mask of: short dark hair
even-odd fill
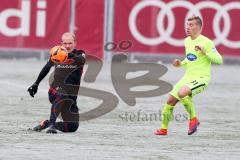
[[[188,21],[196,20],[197,24],[201,27],[199,28],[202,28],[202,19],[198,16],[193,15],[193,16],[187,19],[187,21]]]

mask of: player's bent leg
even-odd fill
[[[196,115],[195,107],[192,100],[192,97],[189,96],[192,95],[192,88],[194,88],[194,86],[191,88],[187,86],[183,86],[178,93],[178,94],[181,99],[181,103],[184,105],[185,109],[188,113],[190,117],[189,127],[188,134],[189,135],[191,135],[197,131],[197,127],[198,127],[200,123],[197,118]]]
[[[169,123],[172,119],[173,111],[174,107],[178,101],[176,98],[171,95],[170,95],[168,99],[166,104],[165,104],[163,109],[162,112],[161,119],[162,117],[162,124],[161,129],[156,130],[154,134],[157,135],[167,135],[167,131]]]
[[[55,125],[57,129],[58,130],[62,132],[73,132],[77,131],[77,130],[79,126],[79,110],[77,105],[76,104],[76,98],[69,96],[65,101],[64,105],[61,110],[61,117],[62,115],[63,122],[56,122]]]
[[[181,101],[184,106],[186,110],[189,114],[190,118],[189,126],[188,135],[192,135],[193,133],[197,131],[197,127],[201,124],[200,123],[197,118],[196,116],[195,107],[192,101],[192,98],[188,96],[187,96],[183,98],[182,99]]]
[[[193,105],[192,97],[187,96],[181,99],[181,103],[184,105],[185,109],[188,113],[190,117],[191,120],[192,118],[196,117],[196,113],[194,103]]]
[[[184,85],[183,88],[182,86],[178,92],[178,94],[179,98],[183,98],[187,96],[190,96],[192,93],[191,88],[187,87],[189,86]]]
[[[57,133],[57,129],[55,125],[57,118],[59,114],[64,106],[66,100],[66,96],[62,94],[58,93],[57,94],[56,92],[55,97],[52,102],[51,112],[50,115],[49,126],[46,132],[46,133],[50,133],[54,134]]]
[[[77,130],[79,126],[79,122],[56,122],[56,124],[55,125],[57,130],[64,132],[73,132],[77,131]]]
[[[175,106],[179,100],[175,97],[171,95],[169,95],[167,102],[168,105]]]

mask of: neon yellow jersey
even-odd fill
[[[222,64],[222,56],[220,55],[215,47],[214,43],[209,39],[206,37],[202,35],[200,35],[194,40],[193,41],[189,35],[184,41],[185,47],[186,58],[181,62],[181,66],[185,66],[183,67],[186,68],[186,71],[184,76],[189,77],[197,77],[206,76],[210,78],[211,72],[211,63]],[[196,51],[195,48],[196,45],[203,46],[203,47],[206,51],[206,55],[203,55],[200,51]]]

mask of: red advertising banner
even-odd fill
[[[78,46],[83,49],[90,54],[94,55],[100,58],[104,57],[103,56],[104,44],[104,0],[77,0],[76,6],[75,21],[75,27],[76,35],[78,38]]]
[[[104,24],[104,0],[97,1],[93,0],[76,0],[75,7],[76,8],[71,8],[72,0],[1,0],[0,11],[0,48],[21,48],[48,49],[60,43],[62,33],[69,31],[71,14],[74,14],[75,20],[75,26],[74,30],[77,37],[77,47],[86,50],[88,53],[93,54],[100,58],[103,58]]]
[[[1,0],[0,11],[0,47],[26,48],[35,48],[39,49],[44,48],[48,48],[59,43],[60,39],[62,33],[68,31],[69,25],[70,9],[70,5],[69,1],[65,1],[49,0],[48,1],[42,0],[11,0],[11,2],[8,0]]]
[[[115,0],[114,29],[114,42],[119,43],[123,40],[129,40],[133,42],[133,47],[129,50],[130,52],[147,53],[175,53],[182,54],[184,53],[183,40],[185,37],[185,27],[186,18],[194,14],[202,16],[204,25],[202,34],[208,37],[214,41],[220,53],[224,55],[240,55],[240,36],[239,31],[240,25],[239,21],[240,13],[240,4],[239,0],[219,0],[209,1],[193,0],[187,1],[183,0],[177,1],[165,0],[159,1],[161,0]]]

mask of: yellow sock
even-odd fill
[[[169,122],[172,120],[173,108],[175,107],[168,104],[165,104],[163,109],[162,112],[162,116],[161,114],[162,118],[162,124],[161,128],[163,129],[167,129],[168,127]]]
[[[187,96],[183,98],[182,97],[181,101],[184,106],[186,110],[189,114],[190,115],[190,119],[194,118],[195,116],[196,118],[196,114],[195,107],[192,101],[192,98],[188,96]]]

